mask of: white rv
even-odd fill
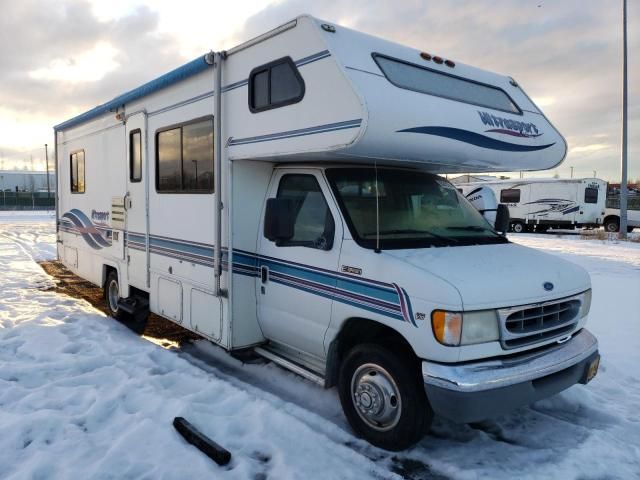
[[[493,191],[497,202],[508,206],[511,220],[511,229],[517,233],[525,231],[545,231],[552,228],[602,227],[604,217],[607,186],[605,181],[594,178],[577,179],[519,179],[499,180],[483,182],[461,183],[456,185],[468,196],[481,187],[489,188]]]
[[[563,160],[567,143],[513,79],[379,39],[304,15],[229,51],[207,55],[55,127],[58,207],[58,256],[68,268],[103,288],[113,316],[128,317],[139,329],[150,309],[232,352],[249,349],[326,387],[337,386],[346,416],[356,432],[383,449],[402,449],[420,440],[435,413],[462,422],[480,420],[586,382],[595,375],[599,358],[596,339],[585,329],[591,298],[590,277],[578,266],[507,241],[438,172],[549,169]]]

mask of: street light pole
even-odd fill
[[[627,236],[627,227],[628,223],[627,212],[627,198],[628,194],[627,185],[627,1],[623,0],[623,75],[622,98],[622,137],[621,170],[620,201],[620,222],[619,237],[624,240]]]
[[[47,201],[49,201],[50,197],[50,190],[49,173],[48,152],[48,146],[49,145],[45,144],[45,150],[46,170],[47,191]]]

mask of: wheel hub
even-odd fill
[[[119,290],[117,281],[111,281],[109,285],[108,292],[108,299],[110,308],[113,312],[117,312],[118,310]]]
[[[367,364],[358,368],[352,377],[352,400],[359,416],[369,425],[376,430],[385,431],[394,427],[399,421],[401,410],[401,405],[399,391],[391,375],[379,365]]]

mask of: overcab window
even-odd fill
[[[302,100],[305,90],[305,84],[294,63],[290,57],[285,57],[254,69],[249,75],[249,107],[251,112],[255,113],[296,103]]]
[[[156,187],[158,192],[165,193],[212,193],[214,189],[214,168],[213,119],[209,118],[171,127],[158,132],[156,138]]]
[[[70,156],[70,184],[72,193],[85,193],[85,154],[84,150],[73,152]]]

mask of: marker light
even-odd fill
[[[449,60],[445,60],[445,65],[451,68],[453,68],[455,67],[455,63],[453,61]]]
[[[429,53],[423,52],[421,52],[420,55],[421,58],[425,60],[429,61],[433,58],[432,57]]]
[[[590,310],[592,295],[592,290],[590,289],[583,293],[582,298],[580,312],[580,318],[583,318],[588,315],[588,314]]]
[[[435,337],[441,344],[449,346],[456,346],[460,345],[462,329],[462,314],[458,312],[450,312],[439,310],[432,311],[432,326]]]
[[[434,62],[438,64],[442,64],[444,61],[441,57],[437,56],[434,56],[433,59]]]

